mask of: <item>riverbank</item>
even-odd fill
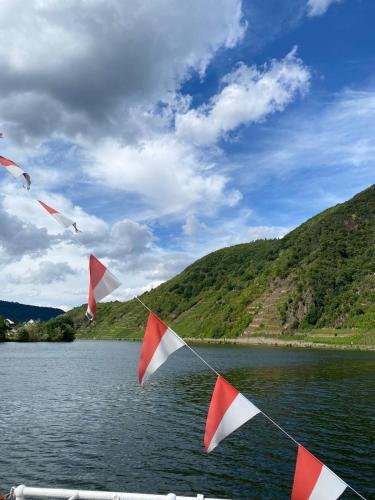
[[[322,342],[300,340],[286,339],[264,336],[266,337],[242,337],[234,339],[232,338],[222,338],[218,339],[206,338],[185,338],[184,340],[191,343],[208,344],[228,344],[244,346],[268,346],[275,347],[306,348],[323,349],[340,350],[375,351],[375,346],[371,345],[353,344],[326,343]]]
[[[375,351],[375,345],[370,344],[352,343],[324,342],[316,340],[304,340],[288,338],[282,339],[280,335],[276,336],[262,336],[231,338],[222,337],[221,339],[189,337],[184,337],[184,341],[194,344],[237,345],[246,347],[247,346],[291,347],[305,349],[325,349],[351,351]],[[143,337],[123,337],[115,338],[114,337],[78,337],[77,340],[125,340],[129,342],[141,342]]]
[[[223,345],[256,346],[287,347],[293,348],[343,350],[366,351],[375,351],[375,332],[371,331],[346,331],[339,333],[335,330],[330,330],[317,330],[316,332],[300,333],[288,336],[284,335],[271,334],[244,336],[237,338],[229,338],[225,337],[217,338],[211,338],[183,337],[185,341],[190,343]],[[88,340],[122,340],[140,342],[144,335],[127,337],[121,336],[118,331],[116,337],[109,335],[103,335],[90,337],[78,336],[77,339]]]

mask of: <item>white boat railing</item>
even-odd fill
[[[25,497],[46,498],[55,498],[67,500],[225,500],[205,497],[202,493],[195,496],[178,496],[173,493],[170,493],[165,495],[122,492],[95,491],[91,490],[82,490],[29,487],[24,485],[21,485],[13,489],[13,493],[15,500],[25,500]]]

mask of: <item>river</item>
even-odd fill
[[[0,487],[4,492],[12,485],[98,489],[157,493],[198,494],[228,498],[261,499],[286,499],[290,497],[297,448],[260,414],[226,439],[209,456],[203,452],[203,438],[206,415],[215,378],[186,348],[176,352],[143,389],[137,383],[137,367],[140,343],[113,341],[77,341],[71,344],[55,343],[8,343],[0,345],[1,419]],[[375,497],[374,471],[375,455],[374,437],[375,421],[375,353],[278,348],[199,345],[196,349],[238,389],[275,420],[347,482],[369,499]],[[341,498],[358,498],[347,491]]]

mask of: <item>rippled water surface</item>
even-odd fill
[[[259,415],[229,437],[209,456],[203,452],[203,438],[206,414],[215,379],[207,369],[185,349],[175,353],[143,390],[138,386],[136,374],[140,343],[94,341],[78,341],[72,344],[0,344],[0,373],[2,397],[0,424],[0,487],[4,490],[15,484],[55,487],[81,488],[158,493],[203,494],[211,497],[257,499],[288,499],[292,485],[296,448],[286,437]],[[286,349],[255,347],[200,346],[196,349],[219,370],[235,386],[367,498],[375,498],[374,474],[375,470],[374,414],[375,400],[375,353]],[[357,498],[348,492],[341,498]]]

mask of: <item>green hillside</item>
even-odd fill
[[[225,338],[283,335],[287,337],[304,338],[313,336],[338,337],[334,342],[360,340],[373,343],[372,329],[375,333],[375,185],[345,203],[337,205],[309,220],[280,240],[264,240],[234,246],[214,252],[192,264],[179,275],[140,297],[144,302],[185,337],[210,338]],[[67,313],[75,322],[79,336],[89,338],[136,338],[142,335],[147,314],[136,300],[123,303],[117,302],[98,305],[98,321],[90,325],[83,321],[84,307],[77,308]]]

